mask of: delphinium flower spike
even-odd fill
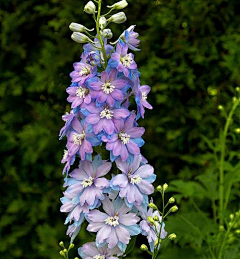
[[[65,191],[62,200],[61,212],[68,213],[65,224],[69,224],[67,233],[71,238],[71,244],[77,236],[84,221],[88,222],[87,231],[96,233],[95,241],[82,245],[78,250],[80,257],[90,259],[116,259],[120,256],[126,256],[126,250],[131,241],[132,237],[141,234],[147,237],[150,247],[150,252],[145,245],[144,250],[155,256],[160,246],[161,240],[168,236],[164,229],[164,217],[157,208],[149,208],[149,196],[155,192],[152,184],[156,178],[153,168],[141,154],[141,148],[145,143],[142,137],[145,131],[137,122],[140,117],[144,118],[145,108],[153,109],[146,98],[151,88],[146,85],[140,86],[139,72],[132,51],[139,51],[140,41],[133,25],[125,30],[114,43],[107,43],[114,35],[108,27],[109,22],[119,24],[125,22],[127,18],[124,12],[111,13],[115,10],[121,10],[128,5],[127,1],[123,0],[107,6],[110,10],[105,14],[101,14],[102,0],[94,0],[88,2],[84,8],[85,12],[93,17],[96,24],[96,33],[79,23],[71,23],[69,27],[73,31],[72,38],[77,43],[83,43],[83,52],[80,58],[73,65],[74,70],[70,73],[71,85],[65,89],[68,94],[67,100],[71,105],[71,111],[62,117],[65,123],[59,134],[61,139],[66,136],[67,142],[62,161],[65,165],[63,171],[66,175],[64,182]],[[129,109],[129,99],[132,95],[136,103],[136,111]],[[102,157],[100,150],[104,148],[109,152],[107,157]],[[68,259],[68,255],[65,248],[60,253]],[[75,162],[79,163],[76,168]]]

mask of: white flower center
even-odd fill
[[[125,133],[120,133],[119,136],[120,140],[124,143],[122,144],[128,144],[130,140],[131,136]]]
[[[113,92],[115,88],[116,87],[109,82],[106,82],[108,83],[104,83],[102,86],[102,89],[104,93],[109,94]]]
[[[101,255],[100,254],[96,255],[92,258],[97,259],[105,259],[106,258],[105,255]]]
[[[63,159],[66,159],[68,155],[68,150],[64,150]]]
[[[131,58],[130,54],[128,54],[125,56],[120,58],[120,60],[124,67],[128,67],[133,63],[133,59]]]
[[[80,88],[79,86],[77,90],[76,91],[76,95],[81,98],[85,98],[86,93],[87,95],[88,89],[84,88],[80,86]]]
[[[117,227],[115,226],[119,225],[119,221],[118,223],[119,218],[116,214],[114,217],[108,217],[105,221],[105,223],[111,226]]]
[[[100,117],[103,118],[111,119],[113,116],[113,111],[112,111],[107,108],[106,108],[100,113]]]
[[[131,178],[131,182],[130,180],[131,184],[137,184],[141,183],[142,179],[138,174],[136,175],[132,177]]]
[[[81,184],[82,184],[84,188],[85,188],[92,185],[93,183],[94,178],[90,177],[89,178],[85,178],[82,182]]]
[[[73,136],[73,143],[79,145],[83,144],[82,143],[82,140],[84,140],[85,136],[84,130],[82,134],[80,134],[74,133]]]
[[[79,72],[79,75],[82,76],[90,74],[90,68],[86,66],[83,66]]]
[[[147,94],[144,92],[142,92],[142,99],[145,100],[147,99]]]

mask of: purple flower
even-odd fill
[[[101,79],[97,78],[93,78],[90,80],[96,80],[88,84],[96,91],[93,92],[95,97],[99,103],[103,103],[105,102],[111,107],[115,106],[114,105],[115,101],[120,101],[121,103],[124,99],[124,95],[122,91],[120,89],[124,88],[127,84],[127,81],[126,81],[122,79],[117,79],[117,71],[116,69],[112,69],[108,74],[105,70],[101,74]]]
[[[106,246],[102,247],[98,247],[97,248],[96,243],[92,242],[84,244],[82,247],[81,246],[78,250],[79,255],[84,259],[118,259],[117,255],[122,255],[122,253],[118,247],[112,248],[114,249],[110,249]]]
[[[74,71],[70,73],[70,77],[72,78],[72,82],[74,83],[78,83],[79,86],[82,86],[85,82],[88,79],[96,75],[97,69],[97,68],[90,65],[86,63],[85,55],[84,57],[83,55],[83,59],[81,62],[77,62],[73,64],[74,70]]]
[[[66,192],[79,197],[79,202],[80,206],[88,205],[90,209],[95,208],[99,201],[104,199],[105,197],[103,193],[110,185],[109,180],[108,180],[102,176],[106,175],[110,170],[112,165],[111,162],[102,161],[101,156],[99,155],[94,158],[94,160],[92,163],[88,161],[81,161],[78,169],[73,170],[70,174],[71,178],[67,178],[66,183],[69,187],[67,188]]]
[[[157,210],[155,211],[151,208],[147,211],[145,211],[141,209],[140,208],[141,216],[144,219],[140,222],[140,226],[142,230],[142,234],[146,236],[147,236],[148,241],[150,246],[151,251],[155,250],[154,249],[154,243],[157,239],[158,237],[157,235],[160,231],[161,227],[161,223],[155,222],[155,227],[154,227],[152,223],[150,223],[147,219],[149,216],[154,217],[154,216],[158,216],[160,220],[160,222],[162,221],[162,218]],[[165,224],[163,223],[162,223],[163,225],[160,238],[163,239],[167,236],[167,233],[164,228]],[[157,232],[157,234],[155,230],[155,229],[156,226]]]
[[[111,186],[113,189],[120,190],[119,196],[126,199],[127,205],[131,206],[135,203],[137,205],[142,205],[143,202],[148,203],[147,195],[151,195],[154,191],[154,187],[151,183],[156,180],[156,176],[157,175],[153,174],[154,168],[147,164],[141,164],[142,160],[142,155],[135,155],[132,163],[128,162],[122,162],[120,158],[116,160],[117,167],[123,172],[123,174],[119,174],[114,177],[111,181]]]
[[[131,53],[128,54],[128,45],[122,42],[122,40],[119,40],[121,41],[117,44],[116,51],[116,52],[112,54],[111,58],[109,61],[109,63],[110,67],[117,68],[118,71],[123,73],[126,77],[129,77],[130,75],[130,71],[136,69],[137,67],[137,65],[134,60],[134,55]]]
[[[100,133],[103,129],[109,135],[113,134],[116,130],[115,126],[116,122],[121,121],[122,119],[127,117],[130,113],[127,109],[123,108],[115,109],[109,108],[108,106],[96,107],[94,103],[91,103],[91,104],[85,107],[91,114],[87,115],[86,120],[89,123],[93,124],[93,129],[95,134],[96,134]]]
[[[70,113],[66,113],[66,114],[62,116],[63,121],[65,121],[65,124],[63,128],[61,129],[59,135],[61,140],[65,135],[67,135],[71,127],[72,120],[74,119],[76,115],[74,113],[72,109]]]
[[[91,102],[91,98],[90,91],[86,86],[87,85],[82,85],[84,86],[71,86],[66,89],[68,90],[66,90],[69,95],[69,96],[67,99],[68,102],[72,103],[71,108],[75,108],[84,103],[87,104],[88,104]]]
[[[124,204],[120,198],[111,202],[107,196],[102,202],[104,212],[100,212],[99,210],[94,210],[89,212],[88,217],[89,224],[87,230],[91,232],[97,232],[96,238],[97,246],[104,246],[106,243],[110,249],[114,248],[117,244],[121,251],[125,252],[126,246],[130,240],[132,235],[138,235],[140,232],[140,228],[136,223],[140,220],[135,213],[128,213],[131,209]]]
[[[137,25],[133,25],[131,26],[125,31],[121,37],[126,44],[128,45],[129,49],[133,50],[134,51],[139,51],[141,50],[137,48],[139,45],[140,41],[141,40],[137,39],[139,35],[138,33],[134,32],[135,26]]]
[[[135,155],[139,155],[140,153],[140,148],[144,143],[144,142],[141,137],[144,134],[145,130],[143,127],[136,127],[134,126],[136,115],[132,114],[127,118],[125,122],[123,120],[119,120],[115,121],[115,126],[117,130],[117,133],[112,135],[110,139],[105,136],[101,137],[104,142],[107,142],[106,149],[113,152],[112,153],[113,156],[112,161],[114,161],[119,155],[124,163],[125,162],[126,162],[129,156],[129,154]]]
[[[72,126],[73,130],[70,133],[68,137],[67,147],[68,149],[68,156],[71,157],[75,155],[76,153],[80,155],[81,160],[85,160],[87,154],[89,155],[93,153],[92,145],[93,146],[100,144],[100,143],[95,136],[91,133],[89,129],[89,125],[82,120],[81,122],[76,118],[74,118],[72,122]]]
[[[153,107],[149,104],[147,100],[147,96],[151,89],[150,87],[146,85],[140,86],[139,78],[135,78],[134,81],[133,91],[135,95],[135,99],[137,104],[138,113],[137,114],[137,119],[141,118],[140,117],[144,118],[145,108],[149,109],[153,109]]]

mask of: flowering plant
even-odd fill
[[[141,234],[147,237],[150,249],[146,245],[142,245],[141,249],[148,252],[153,258],[157,257],[161,244],[167,236],[165,225],[163,221],[168,214],[177,210],[175,205],[164,215],[164,209],[175,200],[171,198],[165,207],[164,200],[164,193],[167,188],[166,184],[157,188],[163,199],[163,208],[161,212],[151,200],[149,204],[149,196],[155,192],[152,184],[156,178],[153,168],[141,154],[140,148],[145,144],[142,138],[145,128],[139,127],[137,122],[140,117],[144,118],[145,108],[153,109],[147,100],[147,96],[150,91],[150,86],[140,85],[139,72],[132,51],[139,51],[138,47],[140,42],[134,25],[124,31],[114,43],[107,43],[113,36],[112,30],[106,28],[109,23],[122,23],[126,21],[126,17],[123,11],[110,16],[111,11],[122,9],[128,5],[127,1],[123,0],[112,5],[109,12],[105,15],[101,15],[102,0],[95,0],[87,3],[83,11],[92,15],[96,25],[96,36],[89,34],[94,29],[89,29],[80,24],[71,23],[69,28],[73,31],[72,39],[78,43],[85,43],[80,61],[73,64],[74,71],[70,73],[72,84],[66,89],[69,95],[67,99],[71,104],[71,110],[69,114],[64,115],[62,119],[66,122],[60,133],[60,138],[67,136],[66,148],[62,161],[65,165],[63,171],[66,175],[64,187],[67,187],[61,200],[62,204],[61,211],[69,213],[64,224],[70,224],[66,233],[71,237],[71,244],[69,249],[73,247],[72,243],[79,231],[84,220],[88,221],[87,231],[96,233],[95,242],[88,243],[79,248],[78,252],[82,258],[93,259],[115,259],[125,256],[129,251],[132,237]],[[110,161],[104,160],[101,154],[94,147],[98,146],[105,147],[110,153]],[[133,96],[135,100],[137,112],[130,110],[130,100]],[[61,242],[63,249],[60,253],[63,257],[68,258],[68,251]],[[70,172],[77,157],[80,161],[78,167]],[[174,239],[177,235],[171,234],[168,239]],[[113,167],[112,175],[109,173]]]

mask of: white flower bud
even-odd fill
[[[72,30],[74,32],[83,32],[88,31],[92,31],[95,29],[89,29],[82,25],[77,23],[71,23],[69,26],[70,30]]]
[[[79,32],[74,32],[71,36],[71,37],[75,42],[79,43],[83,43],[92,42],[90,38],[84,34]]]
[[[101,17],[100,17],[99,21],[99,25],[102,30],[107,26],[107,19],[103,16]]]
[[[104,29],[102,32],[103,37],[107,39],[111,39],[113,36],[113,34],[111,30],[109,29]]]
[[[85,5],[84,10],[86,13],[91,14],[95,13],[96,9],[96,8],[95,4],[91,1],[90,1]]]
[[[126,7],[127,5],[128,7],[128,2],[125,0],[121,0],[123,1],[120,1],[110,6],[106,6],[109,8],[116,9],[122,9]]]
[[[124,12],[120,12],[118,13],[117,13],[111,16],[108,20],[110,22],[116,23],[119,24],[124,23],[127,19],[127,18]]]

